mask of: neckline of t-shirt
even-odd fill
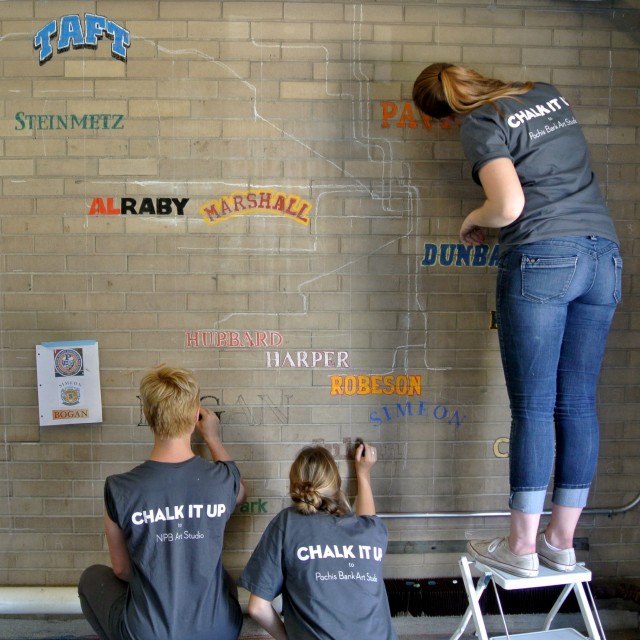
[[[148,464],[156,466],[171,466],[178,467],[189,464],[199,457],[197,455],[193,455],[192,457],[180,462],[166,462],[155,460],[149,459],[145,461]]]

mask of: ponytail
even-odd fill
[[[341,478],[334,459],[328,450],[320,446],[304,448],[298,455],[291,466],[289,477],[290,483],[290,495],[292,499],[294,508],[302,514],[311,515],[322,512],[334,515],[343,515],[351,510],[347,500],[341,489]]]
[[[455,114],[465,114],[485,104],[490,104],[499,110],[495,102],[498,98],[513,97],[524,94],[534,86],[532,82],[520,83],[505,83],[500,80],[486,77],[471,69],[446,63],[434,63],[423,70],[414,83],[412,96],[414,102],[421,112],[433,118],[442,118]]]

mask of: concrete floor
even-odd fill
[[[95,640],[96,636],[83,618],[76,616],[1,616],[0,621],[0,640]],[[397,630],[400,640],[445,640],[451,638],[460,623],[460,617],[410,617],[394,617],[394,624]],[[639,619],[639,612],[614,609],[607,609],[599,612],[606,640],[640,640]],[[543,627],[545,616],[541,614],[512,615],[506,617],[508,632],[511,636],[538,631]],[[559,614],[552,625],[554,629],[574,629],[584,635],[586,634],[581,614]],[[243,627],[241,638],[245,640],[255,640],[269,637],[247,618]],[[484,620],[489,635],[506,636],[501,616],[487,616]],[[464,632],[463,638],[475,637],[472,621]]]

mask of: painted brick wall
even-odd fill
[[[152,440],[141,416],[136,387],[143,369],[164,361],[196,370],[204,393],[224,404],[223,437],[247,481],[251,498],[232,519],[225,545],[225,563],[237,575],[270,518],[286,504],[288,466],[301,446],[319,440],[335,452],[352,491],[349,449],[356,436],[377,443],[381,456],[373,475],[379,510],[385,514],[506,511],[509,415],[493,320],[495,236],[484,248],[465,255],[456,242],[461,217],[482,198],[464,161],[456,130],[422,121],[409,102],[413,79],[426,64],[440,60],[463,63],[507,80],[527,79],[556,82],[573,105],[591,143],[595,169],[617,223],[625,260],[624,297],[608,346],[599,395],[603,433],[599,472],[588,506],[605,510],[629,504],[639,492],[640,445],[637,425],[640,315],[638,308],[639,1],[502,0],[492,3],[464,0],[363,2],[119,1],[75,2],[6,0],[0,4],[0,379],[1,390],[0,583],[19,585],[72,585],[85,565],[107,559],[101,523],[103,478],[144,460]],[[35,348],[41,342],[95,340],[99,343],[103,422],[39,427]],[[505,531],[507,519],[487,517],[389,519],[392,542],[433,542],[434,552],[386,556],[387,577],[456,576],[458,555],[441,543]],[[598,577],[640,577],[638,511],[612,517],[586,513],[577,534],[591,547],[579,553]],[[90,40],[86,12],[113,22],[113,36]],[[379,393],[378,377],[393,376],[397,393]],[[414,383],[408,396],[402,381]]]

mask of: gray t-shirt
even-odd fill
[[[481,167],[491,160],[502,157],[511,158],[525,194],[525,206],[521,215],[516,221],[500,230],[499,241],[502,252],[515,246],[561,236],[597,236],[618,242],[615,228],[592,171],[586,140],[567,100],[551,85],[537,82],[534,87],[523,95],[496,100],[499,112],[491,104],[479,107],[466,116],[461,127],[461,138],[465,154],[471,164],[473,179],[480,185],[478,174]]]
[[[121,629],[124,637],[141,640],[237,640],[242,622],[242,614],[237,600],[230,595],[225,581],[221,557],[224,529],[235,507],[240,485],[240,474],[235,462],[210,462],[197,456],[181,463],[167,463],[147,461],[126,473],[110,476],[106,479],[104,492],[107,514],[123,531],[131,559],[131,574]]]
[[[282,511],[270,522],[239,580],[239,584],[252,593],[269,602],[282,593],[284,622],[288,637],[294,640],[396,640],[397,636],[392,624],[387,596],[382,574],[382,562],[388,539],[387,530],[382,520],[374,516],[358,516],[351,513],[340,517],[327,514],[303,515],[291,507]]]

